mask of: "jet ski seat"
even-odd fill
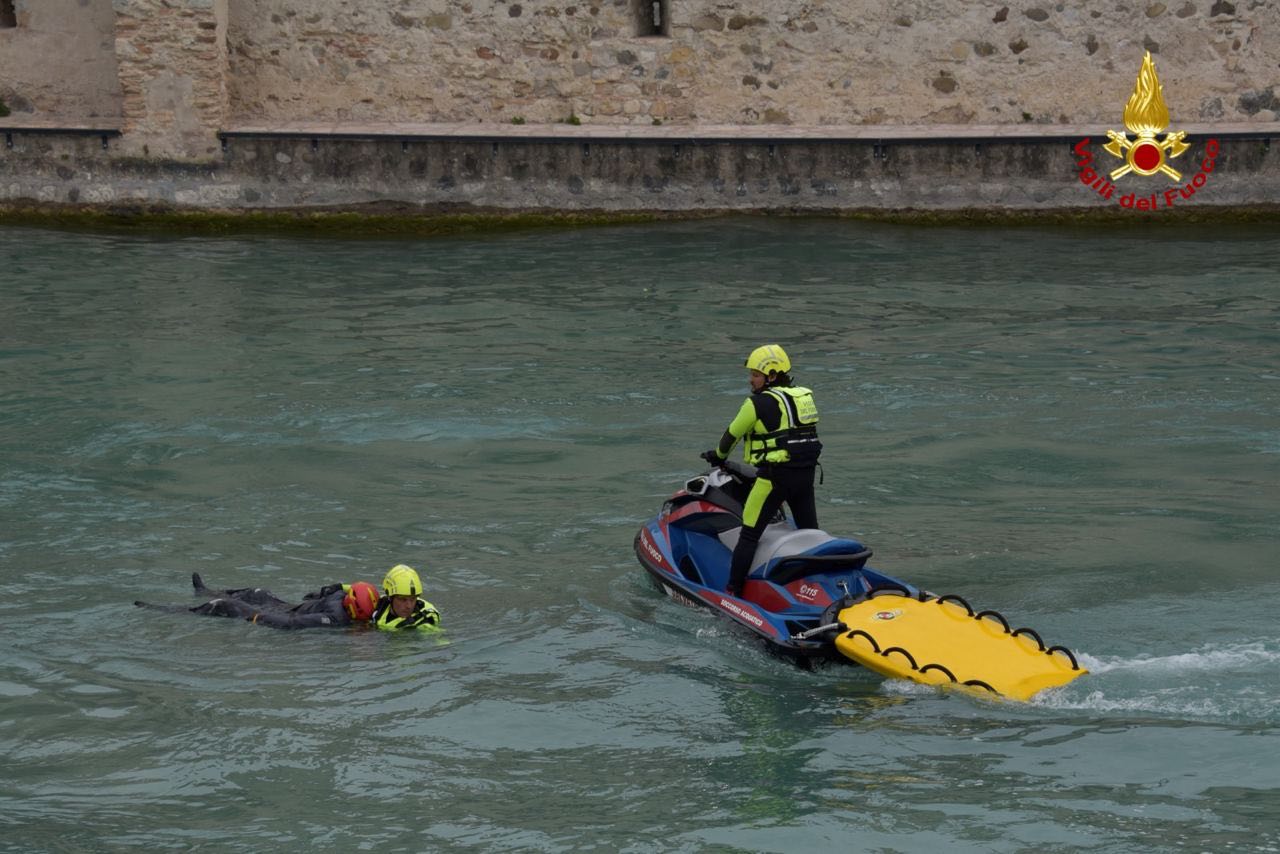
[[[781,585],[800,577],[823,571],[845,571],[862,568],[873,553],[856,541],[833,536],[819,529],[794,529],[783,523],[776,523],[766,528],[757,547],[752,568],[747,577],[764,578]],[[731,551],[737,544],[741,530],[741,526],[719,533],[719,539]]]

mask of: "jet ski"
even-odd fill
[[[687,481],[635,535],[636,556],[656,586],[677,602],[709,608],[763,640],[768,649],[807,667],[825,660],[859,664],[883,675],[1021,699],[1068,682],[1086,672],[1066,647],[1046,645],[1034,629],[1014,628],[996,611],[975,611],[961,596],[938,596],[866,565],[873,552],[857,539],[834,536],[819,529],[798,529],[781,511],[766,525],[740,597],[726,593],[731,556],[741,531],[743,506],[756,475],[755,468],[731,460]]]

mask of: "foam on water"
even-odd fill
[[[1217,673],[1238,673],[1243,670],[1268,668],[1280,665],[1280,640],[1259,640],[1251,642],[1241,642],[1225,645],[1209,645],[1192,652],[1158,656],[1142,655],[1130,658],[1113,659],[1082,654],[1078,656],[1080,663],[1096,675],[1117,672],[1133,671],[1164,676],[1207,671]]]

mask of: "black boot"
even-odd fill
[[[729,573],[729,578],[726,591],[736,597],[741,597],[746,578],[751,566],[759,539],[760,534],[744,527],[732,554]]]

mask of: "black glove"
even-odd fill
[[[716,449],[712,449],[703,452],[700,456],[701,458],[711,465],[716,467],[723,466],[726,460],[720,457]]]
[[[342,589],[342,583],[335,583],[323,587],[317,592],[309,592],[303,596],[304,600],[323,598]]]

